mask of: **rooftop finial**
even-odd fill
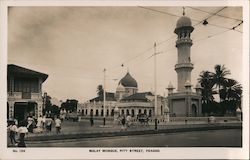
[[[185,14],[185,7],[181,7],[183,8],[183,17]]]

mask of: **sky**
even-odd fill
[[[80,102],[84,102],[89,99],[95,97],[97,93],[96,91],[99,84],[103,84],[104,74],[103,70],[106,68],[106,91],[115,92],[117,86],[120,79],[125,75],[127,71],[136,79],[139,88],[139,92],[150,91],[154,91],[154,62],[154,58],[150,56],[154,53],[153,46],[156,41],[156,51],[162,53],[157,55],[157,93],[161,95],[167,95],[167,87],[170,81],[177,88],[177,75],[174,69],[177,59],[177,50],[175,46],[176,36],[174,33],[176,23],[183,11],[182,6],[178,7],[152,7],[148,6],[149,9],[138,7],[90,7],[84,6],[82,7],[10,7],[8,11],[8,64],[14,64],[44,73],[49,75],[48,79],[43,83],[43,92],[47,92],[51,96],[63,101],[67,99],[76,99]],[[221,10],[224,7],[195,7],[195,9],[189,7],[185,7],[185,14],[192,19],[192,24],[196,24],[192,33],[193,45],[191,48],[191,61],[194,65],[191,82],[195,86],[200,73],[203,70],[214,71],[214,67],[217,63],[223,65],[231,71],[231,75],[227,78],[233,78],[242,84],[243,80],[242,75],[242,25],[236,28],[238,31],[228,30],[241,22],[235,19],[242,20],[242,7],[227,7]],[[203,25],[197,22],[205,19],[211,15],[196,9],[198,9],[213,13],[222,10],[217,14],[231,18],[216,16],[211,16],[208,20],[209,24],[215,25]]]

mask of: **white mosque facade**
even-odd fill
[[[157,95],[157,112],[155,115],[154,104],[154,94],[150,92],[138,92],[138,86],[136,80],[131,76],[129,72],[119,81],[119,82],[115,93],[106,92],[105,111],[105,116],[110,117],[114,116],[114,112],[119,112],[120,115],[131,115],[133,118],[140,114],[144,114],[150,117],[157,115],[158,116],[164,115],[167,109],[167,98]],[[78,112],[80,112],[82,116],[89,116],[92,114],[97,117],[100,116],[100,117],[104,116],[103,97],[96,97],[84,103],[78,105]]]

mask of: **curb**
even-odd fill
[[[109,137],[122,136],[137,135],[156,134],[164,133],[168,133],[187,132],[200,131],[215,130],[234,129],[242,129],[242,125],[240,124],[234,125],[230,124],[232,125],[226,124],[228,125],[224,125],[210,124],[212,125],[200,126],[187,126],[183,128],[173,128],[154,130],[144,130],[124,131],[101,132],[87,133],[78,133],[72,134],[52,135],[46,136],[28,137],[27,136],[26,141],[46,141],[57,140],[76,139],[92,138]]]

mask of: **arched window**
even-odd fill
[[[111,112],[111,116],[114,116],[114,109],[112,109]]]
[[[132,109],[132,117],[134,117],[134,109]]]
[[[88,110],[86,108],[85,113],[87,116],[88,114]]]
[[[149,117],[153,116],[152,115],[152,110],[150,108],[149,113]]]
[[[81,112],[82,116],[84,115],[84,108]]]
[[[197,108],[195,104],[192,104],[192,116],[196,117],[197,115]]]
[[[126,110],[126,115],[127,115],[131,114],[129,113],[129,109]]]
[[[93,116],[94,115],[93,110],[92,108],[90,111],[90,116]]]
[[[94,115],[99,116],[99,113],[97,108],[96,110],[96,114]]]
[[[107,109],[106,114],[106,116],[109,116],[109,109]]]
[[[139,109],[138,113],[141,114],[141,109]]]
[[[144,109],[144,114],[147,115],[147,111],[148,110]]]
[[[124,115],[124,110],[122,108],[122,115]]]
[[[101,115],[102,117],[104,112],[102,108],[101,113]]]

